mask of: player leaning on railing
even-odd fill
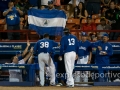
[[[22,70],[16,69],[9,69],[9,75],[10,73],[9,77],[9,81],[12,82],[22,82],[23,81],[22,76]],[[33,53],[33,47],[31,47],[30,52],[21,60],[19,60],[17,56],[14,56],[12,59],[12,63],[5,63],[8,64],[14,64],[12,65],[19,64],[25,64],[25,63],[28,59],[31,60],[33,59],[29,59],[30,57]],[[32,61],[27,61],[30,63]]]
[[[113,54],[113,50],[112,45],[108,42],[109,38],[109,35],[107,34],[103,34],[102,38],[103,39],[99,41],[94,43],[93,46],[96,47],[95,61],[95,64],[108,65],[110,64],[110,56],[114,55]],[[108,81],[108,77],[104,77],[103,81],[100,82]],[[108,73],[108,70],[107,70],[103,73]]]
[[[82,31],[81,38],[81,39],[78,44],[78,57],[77,64],[90,64],[92,56],[92,52],[91,41],[90,43],[87,39],[88,36],[87,33],[83,32]],[[75,82],[88,82],[88,71],[76,71],[76,73]],[[82,85],[87,86],[87,84],[84,84]]]

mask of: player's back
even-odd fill
[[[40,40],[35,44],[34,49],[34,51],[37,51],[39,53],[37,54],[42,53],[51,53],[52,52],[52,48],[55,47],[59,46],[58,45],[58,43],[53,41],[54,40],[44,39],[46,38]]]
[[[68,35],[63,36],[60,43],[61,43],[61,49],[63,49],[64,53],[74,51],[76,52],[78,44],[78,42],[77,38],[73,35],[70,34]]]
[[[35,44],[34,49],[36,51],[38,51],[38,55],[40,53],[49,53],[51,48],[52,48],[51,41],[48,39],[42,39],[40,40]]]

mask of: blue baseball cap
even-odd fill
[[[104,33],[102,37],[107,36],[105,37],[109,37],[110,36],[106,33],[105,35]]]
[[[21,54],[21,51],[17,51],[16,54],[16,55]]]
[[[65,32],[69,32],[69,30],[70,29],[66,28],[62,31]]]
[[[53,1],[48,1],[48,4],[53,4]]]
[[[81,35],[82,36],[88,36],[86,32],[82,32]]]

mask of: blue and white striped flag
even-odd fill
[[[51,35],[62,35],[63,33],[63,29],[65,28],[66,22],[66,13],[65,15],[64,11],[56,10],[57,9],[50,10],[46,9],[42,10],[34,9],[30,9],[28,12],[28,17],[29,29],[35,30],[38,34],[42,35],[46,33],[50,34]]]

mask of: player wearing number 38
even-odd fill
[[[44,72],[45,64],[49,66],[50,70],[50,76],[51,74],[50,79],[50,83],[51,85],[55,85],[55,66],[54,66],[52,58],[50,56],[51,51],[52,53],[52,48],[55,47],[59,46],[57,45],[59,44],[53,41],[54,40],[49,40],[49,34],[44,34],[43,38],[44,36],[44,38],[40,40],[36,43],[34,47],[34,51],[38,53],[38,59],[40,70],[39,74],[40,76],[40,86],[44,86]]]
[[[78,47],[77,49],[78,45],[78,40],[77,39],[73,34],[72,36],[69,32],[69,29],[65,28],[64,31],[65,36],[63,36],[60,42],[60,46],[61,44],[60,49],[60,53],[59,60],[62,60],[62,54],[64,54],[64,58],[65,66],[67,77],[67,82],[66,82],[68,87],[74,87],[74,80],[72,75],[74,67],[74,63],[76,58],[76,54]]]

